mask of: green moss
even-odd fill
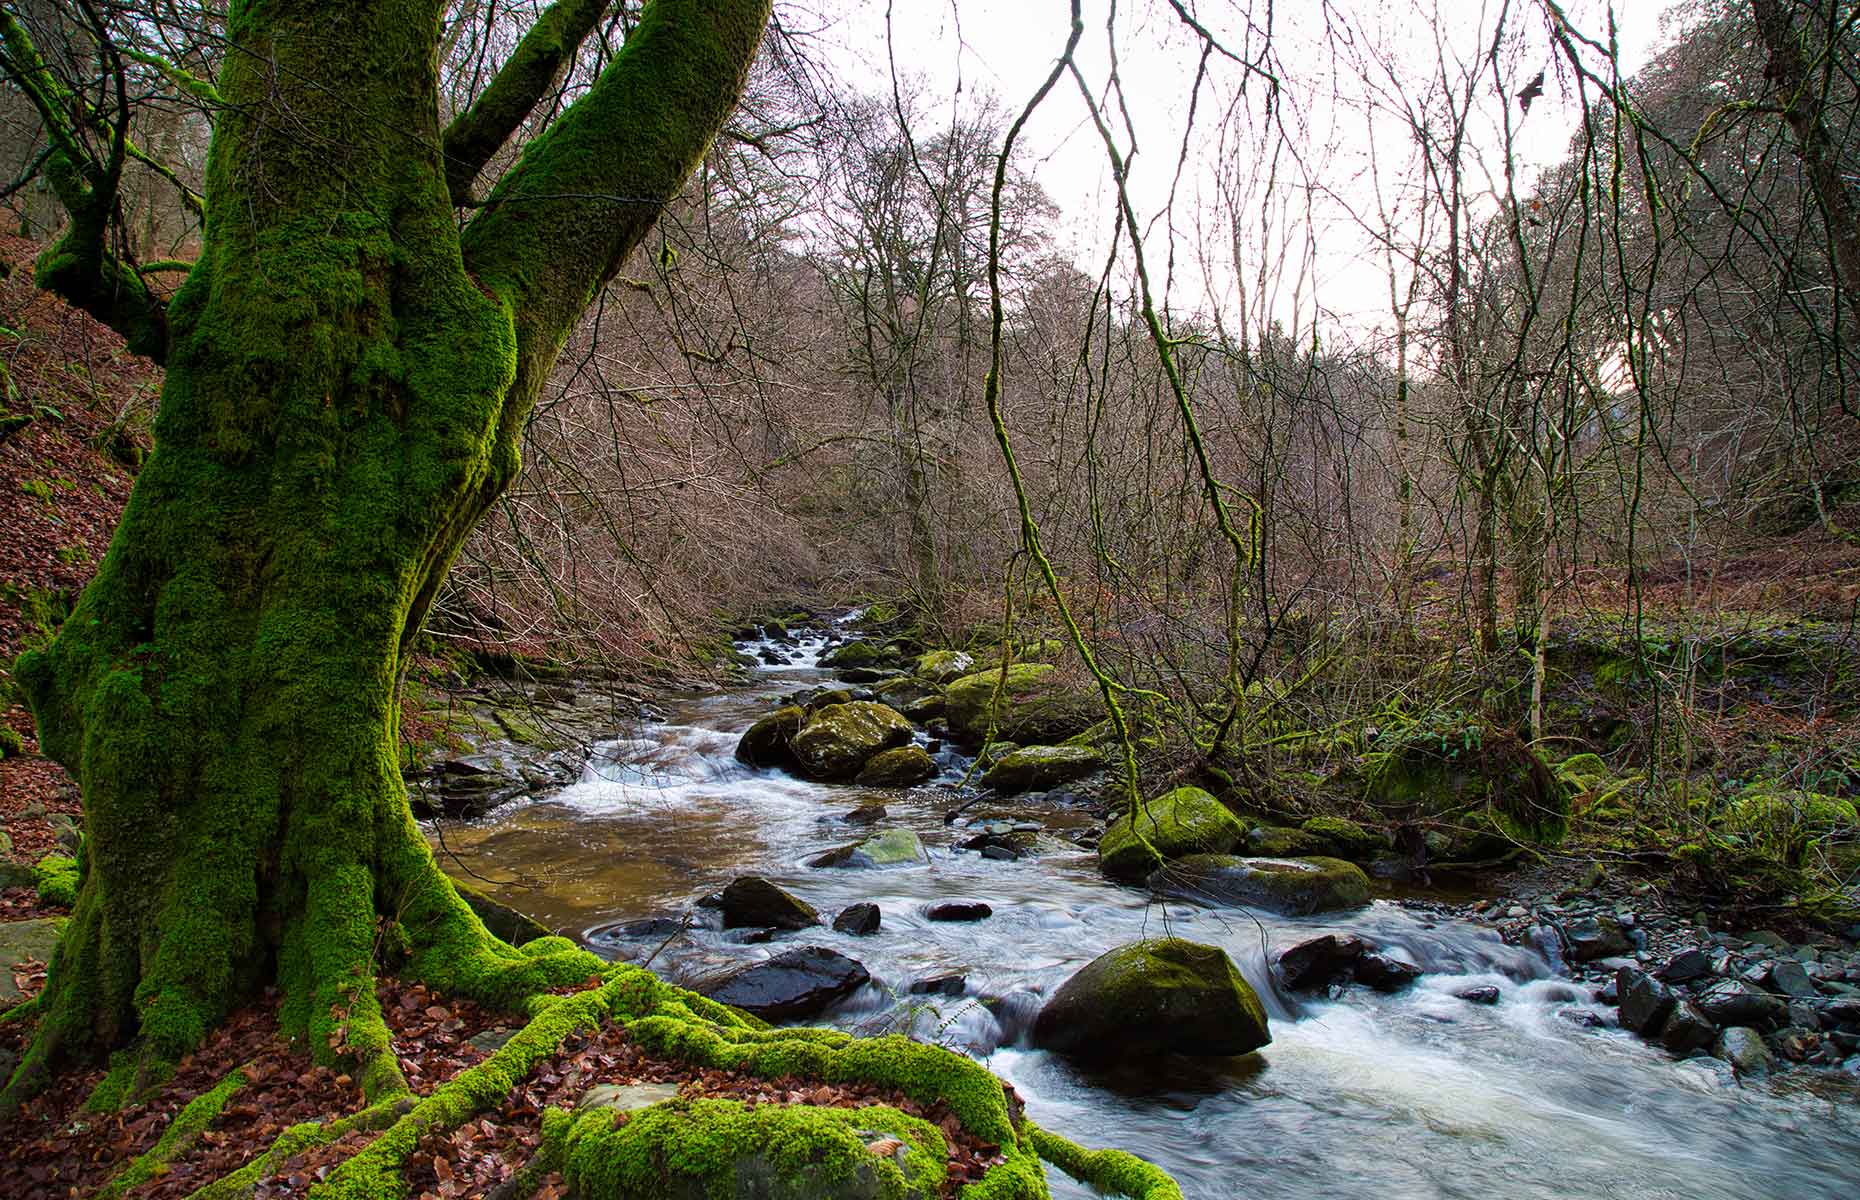
[[[909,744],[914,732],[907,718],[885,705],[867,701],[853,701],[824,708],[810,716],[791,742],[795,756],[810,775],[827,780],[850,780],[879,752]]]
[[[24,740],[21,734],[10,726],[0,725],[0,760],[12,757],[18,757],[24,754]]]
[[[929,778],[936,773],[935,763],[924,748],[913,744],[881,751],[866,761],[855,777],[855,782],[867,787],[906,787]]]
[[[976,670],[977,664],[974,656],[964,651],[948,649],[930,651],[916,659],[913,673],[938,685],[946,684]]]
[[[46,855],[33,868],[38,897],[44,903],[69,908],[76,904],[81,881],[81,871],[77,859],[62,855]]]
[[[1129,881],[1140,880],[1169,859],[1197,853],[1225,854],[1239,844],[1247,833],[1247,825],[1209,793],[1196,787],[1180,787],[1149,801],[1110,824],[1099,845],[1100,868],[1111,877]]]
[[[1084,731],[1104,715],[1097,692],[1071,686],[1048,664],[1020,663],[961,676],[947,684],[945,716],[953,733],[971,742],[997,737],[1023,744],[1058,744]]]
[[[1365,861],[1390,849],[1388,837],[1356,822],[1341,818],[1320,816],[1308,819],[1300,826],[1303,831],[1326,841],[1338,856],[1354,862]]]
[[[233,1072],[211,1089],[195,1097],[175,1116],[153,1147],[132,1161],[94,1194],[103,1200],[123,1195],[164,1171],[168,1163],[186,1151],[213,1122],[231,1098],[247,1081],[245,1068]]]
[[[852,641],[835,648],[820,657],[819,664],[823,667],[838,668],[895,666],[899,661],[899,656],[888,648],[869,641]]]
[[[1043,790],[1085,777],[1104,768],[1106,760],[1096,748],[1065,745],[1061,746],[1031,746],[1015,750],[997,759],[984,774],[982,782],[1003,792]]]
[[[1052,1163],[1074,1179],[1105,1194],[1126,1197],[1130,1200],[1181,1200],[1182,1194],[1178,1185],[1161,1169],[1133,1155],[1117,1150],[1090,1151],[1029,1122],[1029,1137],[1040,1157]]]

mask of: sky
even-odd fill
[[[1215,54],[1199,92],[1192,133],[1183,147],[1202,45],[1162,0],[1122,0],[1113,12],[1111,0],[1087,0],[1078,62],[1082,76],[1101,97],[1112,74],[1112,41],[1125,109],[1115,123],[1122,153],[1135,143],[1129,189],[1143,225],[1152,277],[1175,308],[1259,325],[1263,313],[1302,335],[1312,324],[1370,338],[1389,321],[1388,265],[1380,243],[1364,226],[1403,228],[1415,205],[1403,197],[1402,178],[1413,169],[1409,137],[1389,112],[1392,75],[1409,95],[1419,95],[1438,56],[1480,65],[1472,166],[1496,205],[1504,174],[1501,122],[1507,109],[1512,119],[1512,165],[1519,189],[1563,156],[1583,111],[1575,80],[1557,68],[1539,0],[1277,0],[1271,44],[1282,100],[1275,123],[1266,120],[1264,79]],[[946,113],[986,91],[1017,113],[1043,81],[1067,39],[1068,4],[1060,0],[847,0],[828,37],[838,71],[869,91],[888,92],[893,72],[919,80]],[[1029,123],[1017,155],[1060,207],[1059,250],[1082,269],[1099,273],[1112,235],[1115,194],[1105,149],[1075,83],[1064,79]],[[1612,11],[1624,74],[1648,61],[1675,0],[1625,0]],[[1226,48],[1250,58],[1265,42],[1243,3],[1185,4]],[[1564,0],[1561,7],[1579,31],[1605,41],[1611,13],[1606,0]],[[1524,114],[1511,98],[1534,71],[1547,68],[1543,95]],[[1510,33],[1496,81],[1484,52],[1501,14]],[[1360,83],[1372,51],[1387,66],[1379,98]],[[1243,215],[1236,239],[1231,212]]]

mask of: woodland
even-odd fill
[[[1853,1195],[1860,1012],[1860,5],[1850,0],[1703,0],[1637,22],[1603,3],[1520,0],[1008,6],[710,0],[8,0],[0,38],[0,1194],[26,1196],[964,1197],[1277,1195],[1420,1195],[1495,1170],[1494,1195],[1637,1194],[1684,1158],[1725,1194]],[[1546,1162],[1568,1096],[1588,1095],[1600,1150]]]

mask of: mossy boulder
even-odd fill
[[[75,905],[80,884],[80,868],[76,859],[63,855],[45,855],[34,867],[35,883],[39,900],[44,903],[67,908]]]
[[[820,666],[841,669],[897,666],[900,657],[894,650],[871,641],[852,641],[835,648],[822,655],[819,660]]]
[[[898,828],[884,831],[862,841],[830,850],[809,860],[807,865],[818,868],[836,868],[883,867],[928,862],[928,855],[916,833],[908,829]]]
[[[25,743],[21,733],[9,726],[0,723],[0,760],[23,755]]]
[[[1257,996],[1222,949],[1172,938],[1139,941],[1101,954],[1064,983],[1043,1006],[1034,1023],[1031,1038],[1037,1047],[1087,1058],[1139,1057],[1168,1053],[1202,1056],[1226,1056],[1248,1053],[1271,1042],[1267,1016]]]
[[[944,649],[930,651],[917,659],[913,669],[915,674],[938,684],[946,684],[975,671],[977,663],[973,655],[959,650]]]
[[[1069,683],[1049,664],[1025,663],[1009,666],[1004,675],[999,667],[963,676],[947,684],[945,716],[954,735],[972,743],[990,735],[1021,744],[1057,744],[1086,730],[1103,715],[1098,693]]]
[[[734,754],[738,760],[753,767],[785,767],[799,765],[791,745],[805,722],[806,714],[802,707],[791,705],[779,708],[754,722],[739,741]]]
[[[907,787],[932,777],[938,768],[924,747],[911,744],[882,751],[872,756],[859,771],[855,779],[858,784],[870,787]]]
[[[908,719],[886,705],[868,701],[852,701],[822,709],[809,716],[790,742],[795,756],[806,773],[824,780],[849,780],[857,776],[868,760],[882,751],[910,743],[914,729]]]
[[[1247,833],[1247,825],[1204,789],[1183,786],[1151,800],[1111,823],[1099,845],[1100,869],[1110,877],[1126,881],[1141,880],[1168,859],[1197,854],[1225,854],[1243,841]]]
[[[881,702],[903,711],[910,705],[929,698],[941,698],[941,687],[924,679],[906,676],[889,679],[874,688],[874,695]]]
[[[1370,883],[1365,873],[1354,864],[1328,856],[1284,859],[1246,858],[1220,854],[1192,855],[1160,867],[1150,875],[1149,884],[1155,890],[1193,900],[1260,908],[1284,915],[1298,916],[1363,907],[1370,901]]]
[[[1586,792],[1602,787],[1613,779],[1613,774],[1600,756],[1593,753],[1581,753],[1570,757],[1557,764],[1554,769],[1558,778],[1575,791]]]
[[[724,928],[772,928],[792,930],[806,929],[821,923],[821,916],[815,908],[761,876],[742,876],[733,880],[720,894]]]
[[[902,705],[899,710],[915,722],[926,723],[934,719],[943,717],[948,703],[942,693],[934,695]]]
[[[1274,858],[1287,858],[1326,854],[1332,848],[1328,840],[1298,828],[1279,826],[1259,826],[1250,830],[1245,841],[1245,848],[1251,856]]]
[[[1390,851],[1391,844],[1387,836],[1353,821],[1335,817],[1320,816],[1308,819],[1300,826],[1303,832],[1321,840],[1326,847],[1316,853],[1347,859],[1353,862],[1365,862]]]
[[[1566,834],[1572,789],[1535,750],[1510,731],[1438,719],[1383,734],[1366,756],[1366,798],[1379,809],[1399,819],[1461,817],[1483,810],[1516,843],[1559,843]]]
[[[981,782],[1004,793],[1014,793],[1032,790],[1046,790],[1091,774],[1103,768],[1105,762],[1097,750],[1078,746],[1029,746],[1001,756],[985,773]]]

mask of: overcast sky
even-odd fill
[[[1377,47],[1416,96],[1425,90],[1439,48],[1465,62],[1480,62],[1501,12],[1511,33],[1501,79],[1510,93],[1548,65],[1543,95],[1525,115],[1493,85],[1482,85],[1472,164],[1497,189],[1503,170],[1501,119],[1508,103],[1520,190],[1538,170],[1561,159],[1580,120],[1581,101],[1551,55],[1543,11],[1535,0],[1338,0],[1325,5],[1279,1],[1271,39],[1275,69],[1287,101],[1276,126],[1263,120],[1264,81],[1216,55],[1201,90],[1183,176],[1168,207],[1202,44],[1161,0],[1123,0],[1108,33],[1109,0],[1089,0],[1078,62],[1087,82],[1101,93],[1111,73],[1110,41],[1139,150],[1133,162],[1132,193],[1148,233],[1146,252],[1159,285],[1173,235],[1177,267],[1170,301],[1179,309],[1237,315],[1242,278],[1255,312],[1260,311],[1258,262],[1281,260],[1288,243],[1300,248],[1266,285],[1265,309],[1289,322],[1335,324],[1362,336],[1386,323],[1388,298],[1383,254],[1358,221],[1378,219],[1370,162],[1385,182],[1381,205],[1399,218],[1410,141],[1388,114],[1377,116],[1357,80],[1362,56]],[[1031,98],[1065,44],[1069,8],[1065,0],[847,0],[832,32],[837,67],[870,90],[889,90],[892,67],[927,84],[943,112],[986,91],[1015,113]],[[1083,269],[1098,273],[1112,228],[1113,197],[1107,158],[1075,83],[1063,82],[1028,125],[1018,157],[1060,206],[1060,248]],[[1631,0],[1614,11],[1625,74],[1647,62],[1673,0]],[[1265,41],[1241,2],[1187,6],[1229,48],[1247,57]],[[1561,6],[1583,33],[1605,40],[1611,11],[1604,0],[1569,0]],[[1221,210],[1222,193],[1239,196],[1246,217],[1239,273],[1232,266],[1232,235]],[[1261,204],[1273,214],[1266,229],[1257,228]],[[1307,205],[1306,178],[1322,189]],[[1292,135],[1272,152],[1281,127]]]

